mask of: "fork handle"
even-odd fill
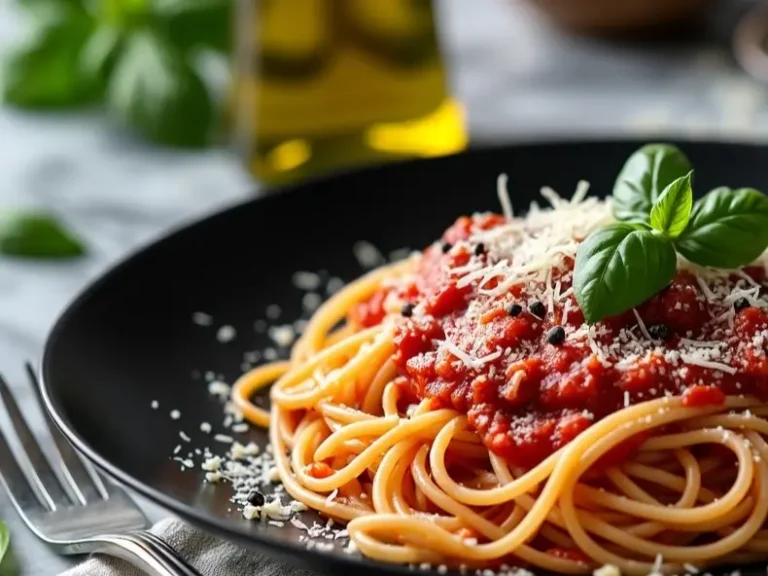
[[[138,531],[130,533],[100,536],[96,538],[90,539],[91,551],[95,553],[101,553],[120,558],[129,562],[152,576],[201,576],[199,572],[187,563],[167,544],[150,533],[143,531]]]
[[[202,576],[199,572],[185,561],[168,543],[153,533],[146,530],[132,532],[131,534],[142,540],[150,547],[154,546],[157,552],[163,554],[167,560],[175,566],[181,576]]]

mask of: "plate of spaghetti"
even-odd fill
[[[375,573],[560,574],[631,575],[764,573],[768,556],[768,201],[768,177],[759,168],[766,150],[758,146],[706,143],[589,142],[505,147],[366,170],[304,184],[233,208],[183,229],[131,256],[87,289],[61,317],[49,337],[43,362],[44,396],[55,420],[72,442],[103,471],[205,529],[328,575],[350,567]]]

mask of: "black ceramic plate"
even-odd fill
[[[309,183],[222,212],[177,232],[132,256],[90,287],[72,304],[53,329],[44,352],[43,375],[46,395],[57,422],[72,442],[107,474],[203,528],[237,542],[259,547],[316,571],[333,574],[350,567],[380,574],[406,572],[407,568],[381,564],[343,553],[339,545],[331,552],[308,551],[299,541],[300,531],[289,524],[282,528],[243,519],[230,503],[228,486],[205,485],[200,467],[183,472],[170,457],[182,429],[193,438],[191,446],[215,445],[199,429],[200,422],[222,423],[222,404],[208,394],[201,374],[211,370],[231,381],[240,374],[244,352],[271,345],[266,336],[254,330],[254,321],[265,318],[267,305],[278,304],[282,310],[280,321],[294,320],[302,314],[302,293],[291,285],[294,270],[320,271],[349,280],[363,272],[351,250],[354,243],[366,239],[386,253],[406,246],[416,248],[426,246],[461,214],[498,208],[495,189],[497,174],[508,172],[510,193],[517,208],[527,206],[544,184],[570,195],[579,179],[589,179],[595,192],[606,193],[626,157],[642,143],[628,141],[529,145],[476,151],[452,157],[394,165]],[[696,189],[702,191],[718,185],[753,186],[768,191],[767,148],[754,146],[710,143],[681,143],[696,167]],[[238,336],[224,344],[216,340],[217,326],[233,325]],[[196,310],[211,314],[215,323],[208,327],[197,325],[190,319]],[[263,446],[267,441],[264,432],[251,431],[249,437]],[[173,408],[182,412],[179,421],[168,417]],[[150,409],[151,401],[158,400],[159,410]]]

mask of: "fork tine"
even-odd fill
[[[0,375],[0,395],[5,406],[30,466],[30,478],[36,485],[49,508],[53,510],[74,502],[64,490],[23,417],[16,401],[4,378]]]
[[[63,476],[76,497],[82,504],[108,498],[108,491],[94,470],[85,462],[78,455],[53,421],[43,401],[39,380],[34,369],[28,361],[25,365],[27,374],[44,416],[48,428],[61,458],[59,463]]]
[[[48,504],[34,491],[12,452],[4,435],[0,429],[0,478],[18,512],[26,520],[28,513],[33,512],[41,513],[45,511]]]

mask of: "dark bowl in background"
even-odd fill
[[[526,0],[558,26],[573,32],[594,35],[618,35],[664,28],[683,24],[692,20],[713,4],[713,0]]]

